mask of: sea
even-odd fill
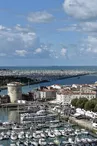
[[[55,84],[64,85],[79,84],[90,84],[95,82],[96,80],[97,82],[97,74],[93,74],[91,75],[81,76],[80,78],[76,77],[59,80],[55,80],[54,82],[54,80],[50,82],[41,83],[32,85],[29,85],[22,87],[22,92],[25,93],[26,93],[33,90],[38,87],[43,86],[47,86]],[[23,66],[17,67],[19,66],[14,67],[10,66],[12,67],[7,67],[9,66],[5,67],[6,66],[2,67],[4,66],[0,67],[0,69],[18,70],[22,70],[24,71],[29,70],[27,71],[36,70],[70,70],[68,71],[72,70],[87,71],[91,71],[96,72],[97,70],[97,66],[52,66],[34,67],[36,66],[32,67],[31,66],[29,67]],[[2,90],[0,93],[1,95],[5,95],[7,94],[7,90]]]

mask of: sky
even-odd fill
[[[0,0],[0,66],[51,66],[55,65],[62,66],[67,66],[90,65],[97,65],[97,0]]]

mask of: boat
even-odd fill
[[[75,138],[75,144],[82,142],[81,141],[77,135]]]
[[[54,128],[60,127],[60,124],[58,123],[56,124],[50,124],[49,127]]]
[[[74,135],[81,135],[81,131],[78,129],[76,129],[74,133],[76,134]]]
[[[35,141],[31,141],[31,144],[34,146],[38,146],[38,143]]]
[[[25,139],[25,135],[24,131],[22,131],[18,134],[18,138],[21,140]]]
[[[55,136],[61,136],[61,132],[57,129],[54,129],[54,132]]]
[[[33,132],[33,137],[37,139],[41,138],[41,134],[39,133]]]
[[[10,138],[12,139],[10,140],[14,140],[13,141],[18,139],[18,137],[16,133],[14,132],[12,132]]]
[[[3,132],[0,133],[3,137],[5,134],[4,132]]]
[[[59,130],[62,136],[65,136],[65,131],[61,129],[62,130]]]
[[[86,135],[90,133],[84,129],[81,129],[81,133],[83,134],[87,134]]]
[[[48,135],[50,138],[54,138],[55,136],[54,132],[50,130],[49,132],[48,130]]]
[[[92,139],[88,138],[86,138],[86,139],[88,143],[92,143],[94,141]]]
[[[87,139],[85,138],[81,138],[81,140],[83,143],[87,143]]]
[[[68,141],[70,144],[74,144],[74,142],[70,136],[68,139]]]
[[[54,143],[50,141],[47,142],[48,146],[54,146]]]
[[[0,141],[3,140],[3,136],[1,134],[0,137]]]
[[[29,131],[27,131],[25,135],[26,138],[31,139],[33,137]]]
[[[25,146],[32,146],[32,145],[30,141],[26,140],[24,143]]]
[[[16,146],[16,144],[10,144],[10,146]]]
[[[9,137],[6,133],[3,137],[4,141],[5,140],[9,139]]]
[[[17,141],[16,144],[18,146],[24,146],[24,142],[20,141]]]
[[[9,136],[11,135],[11,131],[10,130],[5,133]]]
[[[40,141],[38,142],[40,146],[46,146],[47,143],[45,139],[42,138],[38,140]]]
[[[46,136],[44,132],[42,132],[41,135],[42,138],[46,138]]]
[[[24,130],[28,130],[30,128],[28,126],[22,125],[14,125],[13,127],[12,125],[12,130],[19,131]]]

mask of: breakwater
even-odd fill
[[[80,78],[80,76],[88,75],[90,74],[94,74],[94,72],[86,71],[78,71],[70,70],[72,71],[68,70],[56,70],[58,71],[52,70],[46,70],[46,71],[44,70],[40,71],[40,70],[24,71],[15,71],[7,70],[3,70],[1,71],[0,69],[0,88],[1,90],[6,89],[6,87],[7,83],[12,82],[21,82],[22,84],[22,86],[31,85],[42,83],[49,82],[57,80],[61,80],[69,78],[77,77]]]

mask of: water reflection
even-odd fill
[[[8,121],[11,122],[19,122],[19,117],[17,111],[9,111],[8,116]]]
[[[5,122],[3,121],[8,121],[8,111],[5,110],[7,109],[1,108],[0,109],[0,121]]]
[[[12,110],[5,108],[1,108],[0,111],[0,121],[3,122],[7,121],[12,122],[10,121],[17,122],[19,121],[19,116],[16,110]]]

